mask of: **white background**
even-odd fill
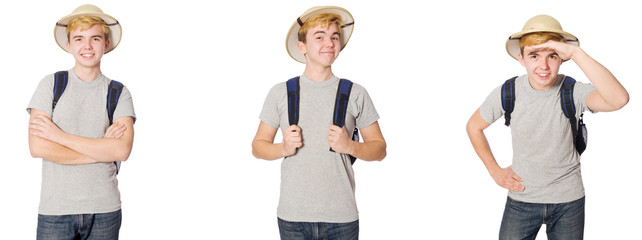
[[[259,122],[258,116],[269,87],[302,73],[304,65],[293,61],[285,51],[285,36],[293,21],[309,7],[321,5],[338,5],[350,10],[356,21],[354,33],[348,45],[334,65],[333,73],[359,83],[367,88],[381,117],[379,122],[388,144],[386,160],[379,162],[356,162],[355,166],[361,239],[496,239],[507,192],[496,185],[471,147],[464,128],[467,120],[490,92],[507,78],[525,73],[523,67],[507,55],[503,44],[509,35],[519,31],[530,16],[548,14],[558,18],[565,30],[579,37],[582,48],[612,71],[630,93],[631,99],[626,108],[614,113],[588,114],[585,118],[589,131],[589,145],[582,158],[582,171],[586,188],[586,239],[631,239],[639,233],[641,208],[638,181],[642,165],[640,155],[640,66],[641,14],[633,1],[407,1],[270,1],[250,0],[206,2],[189,0],[175,1],[113,1],[90,1],[120,21],[123,27],[122,43],[113,51],[103,57],[102,70],[109,77],[125,83],[132,93],[138,118],[133,153],[123,165],[119,179],[123,205],[122,239],[278,239],[276,209],[278,198],[281,160],[267,161],[255,159],[251,154],[251,142]],[[0,121],[0,239],[35,239],[40,186],[41,160],[30,158],[27,139],[28,113],[24,110],[42,76],[73,67],[73,58],[56,45],[52,34],[55,22],[86,1],[43,1],[3,1],[0,7],[1,116]],[[500,165],[510,165],[510,131],[501,120],[485,131]],[[588,81],[579,68],[570,60],[559,71],[584,82]],[[546,239],[543,226],[538,239]]]

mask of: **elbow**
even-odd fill
[[[120,151],[114,151],[113,154],[107,162],[111,162],[116,161],[124,162],[127,161],[131,153],[132,148],[130,146],[129,148],[118,150]]]
[[[383,160],[387,155],[387,153],[385,149],[384,150],[381,154],[378,159],[374,160],[377,161],[383,161]]]
[[[35,139],[36,137],[29,136],[29,148],[30,154],[32,158],[43,158],[44,154],[43,149],[44,148],[37,143],[39,143],[38,139]]]
[[[605,102],[605,106],[608,106],[604,109],[598,109],[598,111],[602,111],[609,112],[616,111],[621,109],[626,105],[627,105],[629,100],[628,93],[627,95],[622,97],[615,100],[609,101],[610,102]]]
[[[30,146],[29,148],[30,150],[30,154],[32,158],[42,158],[42,153],[38,151],[38,148]]]
[[[387,155],[387,145],[385,141],[382,141],[379,147],[379,150],[377,155],[369,161],[382,161]]]
[[[117,160],[114,161],[117,161],[124,162],[128,160],[129,156],[129,154],[121,154],[117,156],[116,157]]]
[[[466,125],[466,131],[468,135],[470,135],[474,128],[472,123],[473,122],[469,120]]]
[[[387,143],[386,145],[385,141],[383,142],[382,151],[380,157],[378,160],[378,161],[382,161],[387,155]]]
[[[261,158],[258,152],[257,142],[256,141],[252,141],[251,148],[252,148],[252,152],[251,150],[253,156],[258,159],[262,159]]]

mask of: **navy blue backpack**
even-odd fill
[[[112,80],[109,85],[108,89],[106,109],[107,108],[109,123],[111,126],[113,123],[113,115],[123,88],[123,84],[117,81]],[[66,88],[68,81],[68,71],[59,71],[54,74],[55,78],[54,86],[53,90],[52,113],[55,108],[59,99],[64,92]],[[117,173],[118,174],[120,167],[120,161],[115,161],[114,164],[116,165]]]
[[[333,118],[333,124],[339,127],[344,127],[347,108],[352,86],[353,83],[349,80],[345,79],[340,79],[335,102]],[[300,95],[299,76],[289,79],[286,83],[287,87],[288,109],[288,118],[290,126],[298,124],[299,116],[299,101]],[[352,141],[359,141],[358,128],[355,127],[352,137]],[[356,161],[356,157],[349,155],[352,165]],[[331,148],[330,151],[334,151]]]
[[[585,125],[583,122],[583,114],[581,114],[578,122],[575,115],[576,111],[573,98],[573,91],[576,80],[571,77],[566,76],[563,82],[560,90],[561,106],[562,110],[567,118],[568,118],[571,126],[573,142],[578,153],[581,155],[587,147],[587,130]],[[504,81],[506,82],[502,85],[501,94],[502,106],[505,112],[505,125],[509,127],[511,118],[510,115],[514,109],[515,98],[515,79],[518,77],[514,77]]]

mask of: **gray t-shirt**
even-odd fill
[[[515,82],[515,105],[510,124],[512,137],[513,155],[513,171],[522,178],[525,189],[522,193],[509,191],[508,196],[515,200],[536,203],[562,203],[576,200],[584,196],[584,189],[581,176],[580,157],[575,148],[573,143],[570,123],[562,111],[560,103],[560,87],[565,76],[560,74],[556,83],[552,88],[544,91],[535,91],[528,82],[528,75],[519,76]],[[480,114],[485,121],[492,123],[505,115],[501,103],[501,86],[492,91],[480,108]],[[586,97],[594,89],[592,85],[578,82],[575,85],[573,97],[575,105],[577,120],[582,112],[589,110],[586,104]]]
[[[115,163],[98,163],[79,165],[62,165],[43,159],[41,191],[39,214],[50,215],[84,214],[89,213],[104,213],[119,210],[121,206]],[[52,114],[52,106],[54,77],[52,73],[41,80],[27,108],[29,112],[33,108],[41,110],[52,117],[52,121],[62,130],[70,134],[90,138],[102,138],[109,125],[109,121],[106,108],[107,92],[110,79],[101,74],[96,80],[89,82],[83,82],[76,75],[73,70],[69,70],[67,87],[58,102]],[[124,87],[114,114],[114,120],[128,116],[135,117],[132,99],[129,90]]]
[[[277,216],[283,220],[305,222],[332,222],[341,223],[354,221],[358,219],[358,212],[355,199],[355,185],[353,169],[348,155],[330,152],[327,138],[332,119],[339,79],[335,76],[326,81],[318,82],[312,81],[303,75],[300,79],[300,89],[299,126],[302,130],[303,146],[297,150],[297,154],[284,158],[281,167],[281,185],[279,205],[277,211]],[[369,126],[377,121],[379,117],[367,92],[363,87],[355,83],[352,88],[346,115],[345,126],[350,136],[355,125],[360,128]],[[271,89],[265,101],[260,116],[260,120],[269,125],[283,130],[289,127],[286,84],[283,82],[276,85]]]

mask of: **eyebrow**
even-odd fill
[[[103,36],[101,35],[93,35],[88,38],[99,38],[103,39]],[[71,37],[73,38],[71,39],[82,38],[85,36],[81,35],[75,35]]]
[[[528,54],[529,56],[534,55],[539,55],[540,52],[543,52],[541,51],[534,51],[532,52],[531,52]],[[558,53],[554,51],[551,53],[546,55],[549,56],[554,55],[558,55]]]
[[[322,31],[317,31],[313,34],[316,34],[321,33],[326,34],[326,32],[321,30]],[[333,32],[332,35],[340,35],[338,31],[337,32]]]

